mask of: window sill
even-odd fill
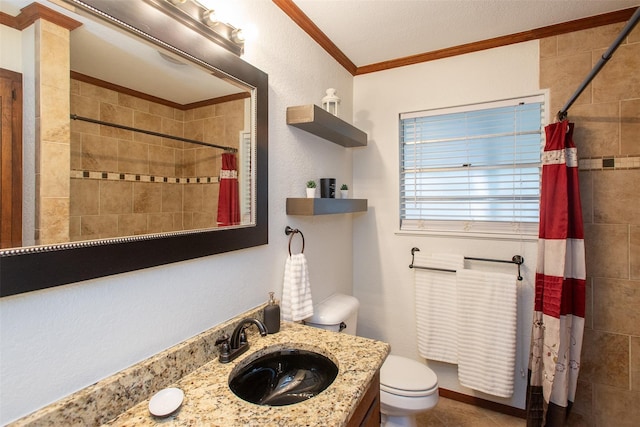
[[[423,236],[442,237],[466,239],[491,240],[519,241],[517,242],[527,241],[534,242],[538,240],[537,234],[521,233],[523,234],[504,233],[452,231],[440,230],[396,230],[394,234],[400,236]]]

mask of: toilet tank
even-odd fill
[[[343,332],[348,334],[355,335],[357,327],[357,318],[359,306],[359,302],[355,297],[342,294],[334,294],[318,304],[314,305],[314,315],[304,320],[306,325],[329,330],[336,332]]]

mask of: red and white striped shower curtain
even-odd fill
[[[585,304],[585,277],[584,234],[578,181],[577,154],[572,138],[574,125],[566,120],[548,125],[545,129],[547,141],[543,152],[539,235],[535,290],[535,302],[529,370],[529,387],[527,395],[527,426],[563,426],[575,397],[583,337]]]
[[[220,174],[220,182],[217,219],[218,226],[225,226],[236,225],[240,223],[239,197],[237,163],[236,156],[232,153],[222,153],[222,166]]]

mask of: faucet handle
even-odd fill
[[[230,351],[230,348],[229,343],[230,337],[228,334],[224,333],[223,335],[216,339],[215,344],[216,346],[220,346],[219,351],[220,355],[228,355]]]

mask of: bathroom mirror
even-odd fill
[[[23,246],[0,249],[0,297],[266,244],[268,240],[268,115],[268,75],[171,17],[157,0],[126,2],[103,0],[63,0],[77,8],[74,12],[63,12],[84,25],[71,32],[71,120],[69,214],[59,222],[69,223],[68,237],[45,242],[40,233],[23,235]],[[220,224],[216,216],[221,180],[228,176],[222,170],[222,153],[233,153],[236,162],[240,214],[237,220]],[[86,94],[101,95],[120,97],[137,120],[123,121],[118,107],[105,106]],[[73,44],[92,43],[93,58],[78,58]],[[134,69],[137,61],[157,63],[168,71]],[[130,59],[110,59],[116,46],[126,47]],[[166,208],[176,202],[168,197],[175,192],[182,203],[191,207]],[[120,193],[126,193],[131,205],[123,208],[123,203],[112,198]],[[102,219],[95,208],[108,204],[113,206]],[[149,209],[153,204],[161,207],[156,214]],[[102,60],[116,61],[118,66],[110,66]],[[106,122],[125,126],[120,128],[101,123]],[[116,71],[114,75],[102,72],[108,69]],[[35,182],[34,177],[25,177],[25,181]],[[118,235],[117,229],[129,230]]]

